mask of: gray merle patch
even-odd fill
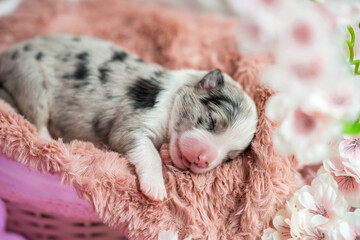
[[[111,71],[106,67],[100,67],[98,70],[100,75],[99,76],[101,83],[104,84],[108,81],[108,77],[110,76],[108,76]]]
[[[18,57],[18,54],[19,56],[17,49],[16,52],[15,50],[11,56],[11,59],[14,60]]]
[[[156,71],[155,70],[154,75],[159,78],[160,77],[164,74],[164,72],[159,70],[160,71]]]
[[[86,65],[87,64],[82,62],[78,64],[74,73],[73,76],[75,79],[82,80],[86,79],[89,75],[89,70]]]
[[[65,55],[63,54],[61,54],[55,57],[57,58],[64,62],[68,62],[71,58],[72,57],[70,53],[66,53]]]
[[[81,62],[76,65],[76,68],[73,74],[66,74],[62,77],[68,79],[85,80],[87,79],[90,73],[86,62]]]
[[[89,55],[87,52],[84,52],[77,54],[76,57],[77,58],[80,60],[84,61],[87,60],[87,59]]]
[[[242,111],[241,102],[237,101],[221,91],[217,90],[219,91],[209,91],[206,96],[202,97],[200,100],[202,104],[203,104],[211,111],[224,113],[227,119],[231,122],[237,118],[237,117],[240,113]]]
[[[132,100],[134,108],[137,109],[152,108],[157,102],[157,97],[158,95],[163,89],[160,82],[153,78],[149,79],[147,79],[139,78],[136,82],[127,89],[127,96]]]
[[[26,44],[23,48],[24,51],[30,51],[32,48],[30,44]]]
[[[121,62],[125,60],[128,56],[129,55],[125,52],[121,51],[114,51],[111,61],[121,61]]]
[[[43,53],[42,52],[38,52],[35,57],[37,59],[35,60],[41,61],[42,57],[43,57]]]
[[[79,89],[86,86],[90,85],[90,82],[79,82],[81,83],[78,82],[74,84],[73,87],[77,89]]]

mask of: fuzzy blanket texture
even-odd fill
[[[97,148],[92,143],[76,141],[65,143],[59,139],[46,144],[32,125],[21,116],[15,113],[9,105],[0,100],[0,151],[8,157],[28,166],[42,171],[60,174],[63,181],[75,187],[80,197],[89,201],[96,212],[107,225],[120,229],[125,225],[130,239],[155,239],[161,230],[179,231],[180,239],[190,235],[195,239],[257,239],[269,224],[276,211],[283,206],[285,200],[295,189],[295,159],[277,156],[272,145],[272,131],[275,125],[265,117],[264,110],[266,102],[272,93],[259,83],[257,76],[264,58],[246,57],[237,51],[234,20],[214,15],[186,13],[165,6],[151,5],[125,0],[87,0],[74,5],[60,0],[28,0],[23,2],[16,12],[8,16],[0,18],[0,52],[12,44],[39,35],[57,32],[62,32],[95,36],[112,41],[137,54],[147,61],[156,62],[170,69],[192,68],[197,69],[210,69],[219,68],[233,77],[255,101],[258,109],[259,121],[256,135],[250,146],[238,159],[220,166],[208,173],[199,175],[179,170],[170,164],[162,166],[168,195],[168,199],[162,202],[154,202],[146,198],[139,190],[139,185],[133,166],[118,153]]]

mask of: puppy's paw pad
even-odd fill
[[[163,184],[157,184],[147,183],[143,183],[145,184],[141,184],[141,192],[150,199],[154,201],[162,201],[167,198],[167,195],[165,187]]]

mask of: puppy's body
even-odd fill
[[[158,65],[144,62],[138,57],[111,43],[94,38],[65,35],[49,35],[20,43],[10,48],[0,56],[0,83],[4,91],[9,94],[16,108],[41,131],[49,131],[54,138],[61,137],[65,140],[79,139],[93,142],[97,144],[108,144],[112,149],[125,154],[135,166],[138,174],[142,191],[151,198],[158,200],[163,199],[166,195],[161,168],[161,160],[156,149],[163,143],[170,140],[170,153],[175,165],[181,168],[189,168],[195,172],[205,172],[219,164],[230,154],[236,154],[247,146],[254,135],[256,124],[256,110],[254,104],[235,82],[218,70],[210,72],[188,70],[168,71]]]

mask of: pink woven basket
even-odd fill
[[[125,231],[116,231],[111,229],[102,223],[95,215],[89,203],[83,200],[79,199],[74,189],[70,187],[61,184],[57,175],[44,174],[34,171],[29,171],[25,166],[10,160],[0,153],[0,198],[5,202],[8,214],[7,225],[7,231],[19,233],[27,239],[61,240],[92,239],[126,239],[126,235]]]

